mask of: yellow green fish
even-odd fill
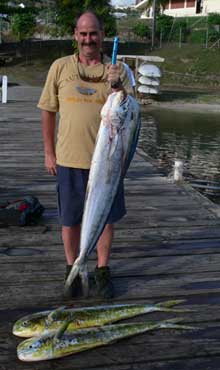
[[[90,307],[78,308],[68,308],[62,307],[52,311],[45,311],[32,314],[19,319],[13,326],[13,334],[22,337],[29,337],[43,335],[41,334],[53,333],[58,330],[62,326],[64,322],[69,321],[69,329],[73,331],[78,329],[87,327],[100,326],[139,315],[157,311],[172,312],[187,312],[190,310],[173,308],[173,306],[184,302],[184,300],[172,300],[153,304],[119,304]]]
[[[54,359],[66,356],[97,347],[109,344],[118,340],[149,331],[157,329],[195,329],[185,325],[176,324],[182,319],[171,319],[159,322],[152,322],[132,323],[109,325],[96,328],[86,328],[72,332],[66,329],[68,326],[68,322],[55,335],[51,333],[40,337],[29,338],[20,343],[17,348],[17,355],[20,360],[25,361],[38,361]]]

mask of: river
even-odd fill
[[[220,114],[211,114],[180,111],[176,111],[165,109],[157,109],[148,106],[142,108],[142,125],[139,142],[139,146],[149,155],[158,161],[158,165],[167,173],[172,170],[175,160],[180,158],[184,163],[184,174],[186,178],[193,178],[199,180],[208,180],[215,181],[215,185],[220,185]]]

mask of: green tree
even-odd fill
[[[157,16],[156,29],[157,34],[160,35],[161,31],[163,34],[164,39],[167,39],[171,30],[173,23],[173,19],[175,19],[171,16],[168,16],[164,14]]]
[[[179,41],[180,34],[181,32],[181,37],[184,42],[186,41],[186,38],[189,32],[187,25],[186,19],[175,19],[171,16],[168,16],[164,14],[162,14],[157,16],[156,29],[157,37],[159,38],[162,33],[163,40],[175,41]]]
[[[209,13],[208,18],[208,24],[213,25],[220,25],[220,14],[218,13]]]
[[[220,39],[220,14],[216,13],[210,13],[208,16],[209,36],[209,41],[214,42]]]
[[[74,0],[76,1],[70,0],[56,0],[56,9],[57,13],[56,22],[59,28],[60,35],[68,34],[72,34],[77,16],[82,12],[90,9],[97,13],[98,16],[100,16],[104,23],[105,27],[105,32],[107,36],[112,36],[116,34],[116,21],[113,15],[113,10],[109,0]]]
[[[156,3],[156,7],[158,8],[162,8],[164,10],[166,6],[169,2],[169,0],[157,0]],[[153,4],[154,0],[148,0],[147,4],[146,5],[147,8],[151,7]]]
[[[134,34],[138,36],[139,37],[143,38],[145,37],[149,37],[151,32],[149,27],[145,24],[147,23],[139,22],[134,25],[133,30]]]
[[[35,30],[36,26],[35,15],[31,13],[18,13],[20,14],[16,14],[11,17],[11,25],[13,34],[16,36],[19,41],[22,41],[27,39],[32,36]]]

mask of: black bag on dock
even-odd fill
[[[38,219],[44,212],[44,208],[39,201],[37,197],[27,196],[22,199],[17,200],[9,202],[3,205],[0,205],[0,225],[8,225],[21,226],[32,225],[36,223]]]

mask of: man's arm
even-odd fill
[[[112,65],[113,64],[109,65],[108,74],[108,80],[110,83],[112,87],[112,90],[115,91],[123,90],[123,86],[120,77],[120,72],[118,64]]]
[[[56,163],[55,142],[55,134],[56,118],[56,114],[55,112],[51,112],[44,110],[42,110],[42,130],[44,146],[45,158],[45,166],[48,172],[52,175],[56,175],[57,172],[56,167]]]
[[[112,85],[112,92],[123,90],[125,94],[125,97],[128,93],[129,94],[133,95],[133,90],[131,86],[127,72],[123,64],[118,64],[118,63],[114,65],[109,65],[108,70],[108,82],[109,80],[111,87]]]

